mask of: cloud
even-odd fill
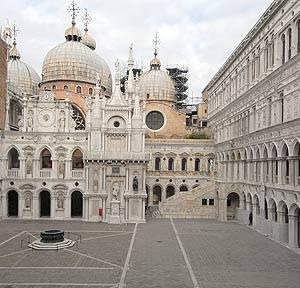
[[[81,9],[80,15],[77,19],[77,24],[82,30],[81,18],[84,8],[87,8],[93,19],[90,25],[89,33],[94,37],[97,43],[96,52],[104,58],[113,72],[114,64],[118,58],[125,66],[130,43],[134,43],[134,57],[138,66],[143,66],[144,70],[148,69],[150,60],[153,56],[153,47],[152,42],[155,32],[159,32],[161,42],[159,52],[159,57],[164,67],[176,64],[189,67],[189,79],[190,94],[200,96],[201,92],[205,86],[230,55],[267,7],[271,4],[272,0],[220,0],[216,1],[202,0],[132,0],[120,1],[112,0],[108,1],[80,0],[78,3]],[[15,21],[20,30],[18,38],[18,46],[22,56],[22,60],[29,64],[41,73],[43,60],[47,52],[56,45],[64,41],[64,30],[71,25],[71,19],[66,10],[71,1],[51,0],[10,0],[8,5],[2,5],[0,13],[0,24],[5,24],[7,17],[11,21]]]

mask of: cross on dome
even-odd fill
[[[158,45],[160,44],[160,40],[158,36],[158,32],[156,32],[155,37],[153,41],[154,47],[154,55],[157,56],[158,54],[158,48],[159,50]]]
[[[78,14],[80,10],[79,6],[76,4],[74,0],[73,0],[71,4],[69,6],[67,10],[70,14],[72,18],[72,25],[75,25],[76,23],[75,21],[76,17]]]
[[[85,8],[85,12],[83,16],[82,15],[82,20],[85,26],[84,32],[85,30],[87,33],[88,29],[88,25],[91,21],[92,19],[90,15],[88,14],[87,9],[88,8]]]

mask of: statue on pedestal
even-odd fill
[[[119,185],[116,181],[113,185],[112,190],[112,200],[117,201],[118,199],[119,189]]]
[[[133,181],[132,188],[133,186],[133,191],[137,192],[138,190],[138,177],[136,176],[134,176]]]

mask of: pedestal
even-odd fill
[[[120,214],[120,201],[116,200],[112,200],[110,204],[111,204],[111,211],[109,223],[112,224],[119,224],[121,223]]]

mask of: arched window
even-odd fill
[[[201,159],[197,158],[195,160],[195,171],[200,171],[200,160]]]
[[[74,121],[76,126],[75,125],[75,130],[84,130],[85,128],[85,119],[83,115],[76,107],[72,105],[72,114],[71,116]]]
[[[8,169],[19,169],[20,167],[19,155],[18,151],[14,148],[13,148],[9,151],[8,156]]]
[[[159,202],[161,202],[161,190],[162,190],[160,186],[159,185],[155,185],[153,188],[153,205],[159,205]]]
[[[160,170],[161,162],[160,158],[155,158],[155,171],[159,171]]]
[[[77,149],[73,152],[72,159],[72,167],[73,171],[75,169],[83,169],[84,167],[83,156],[82,152],[78,149]]]
[[[64,90],[68,90],[68,86],[66,84],[64,87]]]
[[[173,171],[174,169],[174,159],[173,158],[169,158],[168,161],[168,169],[169,171]]]
[[[93,88],[89,88],[89,95],[92,95],[93,93]]]
[[[186,185],[182,185],[181,187],[180,185],[180,192],[187,192],[188,191],[188,187]]]
[[[77,86],[76,89],[76,93],[81,94],[82,93],[82,89],[81,86]]]
[[[50,154],[49,150],[45,148],[45,149],[42,150],[41,155],[41,168],[44,169],[51,169],[52,167],[51,152]]]
[[[182,171],[186,171],[187,169],[187,159],[185,158],[183,158],[181,162],[181,169]]]
[[[292,53],[291,55],[292,50],[291,52],[292,42],[292,30],[290,27],[288,30],[288,59],[292,59],[291,58]]]
[[[297,52],[300,53],[300,19],[297,24],[297,28],[298,34],[297,32],[298,36],[297,47]]]
[[[52,90],[56,90],[56,85],[53,85],[52,88]]]
[[[174,195],[175,194],[175,190],[174,186],[170,185],[168,187],[167,185],[166,192],[166,198],[168,198]]]
[[[282,46],[282,64],[286,63],[285,62],[285,48],[286,44],[285,35],[283,34],[281,38]]]

